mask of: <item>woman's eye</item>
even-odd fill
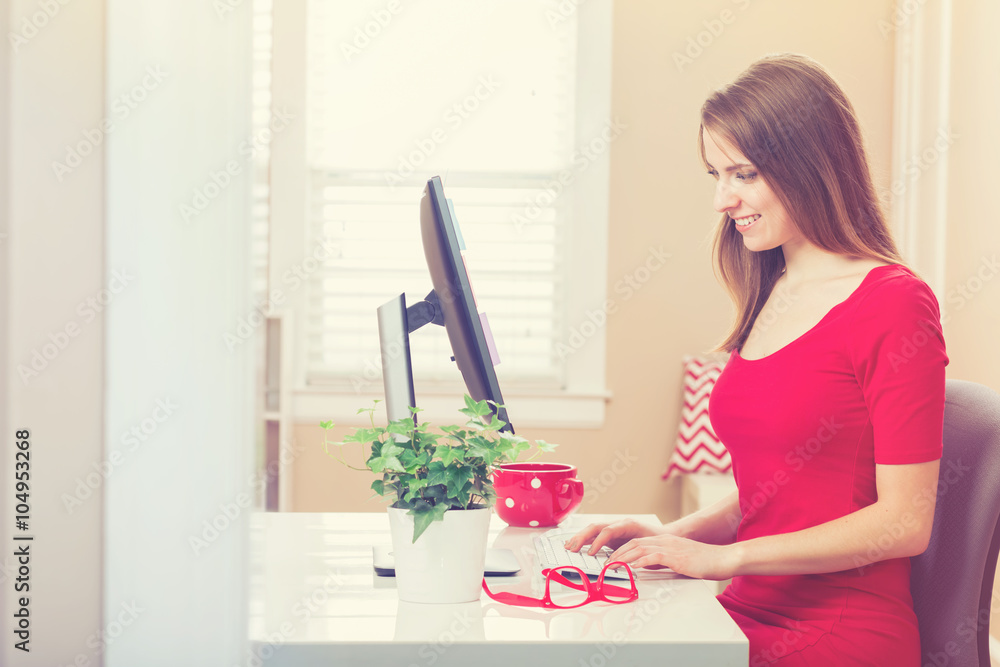
[[[756,172],[736,172],[736,178],[742,181],[746,182],[750,182],[756,178],[757,174]]]
[[[716,178],[718,178],[718,173],[715,169],[710,169],[706,172],[710,175]]]

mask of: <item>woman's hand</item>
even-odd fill
[[[719,580],[728,579],[736,575],[739,564],[737,545],[717,545],[707,544],[670,534],[647,536],[629,540],[617,548],[609,557],[609,561],[620,561],[628,564],[634,569],[640,567],[655,569],[667,567],[680,574],[698,579]]]
[[[614,550],[635,538],[649,537],[662,534],[659,529],[638,522],[632,519],[628,519],[612,523],[591,523],[565,542],[566,548],[571,551],[578,552],[586,545],[591,544],[588,554],[596,554],[604,545]]]

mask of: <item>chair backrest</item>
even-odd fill
[[[927,551],[912,559],[911,586],[915,611],[919,621],[922,646],[922,665],[947,665],[951,667],[989,667],[989,631],[990,609],[1000,536],[1000,394],[985,386],[967,381],[947,380],[942,455],[932,535]]]

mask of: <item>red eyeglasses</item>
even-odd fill
[[[639,598],[633,571],[626,563],[616,561],[605,564],[596,582],[592,582],[582,570],[574,566],[565,566],[543,569],[542,573],[545,577],[545,591],[542,599],[506,592],[492,593],[483,578],[482,588],[491,599],[505,604],[529,607],[540,607],[558,609],[569,609],[579,607],[594,601],[603,601],[616,604],[628,603]],[[629,577],[631,587],[627,588],[605,582],[605,574],[609,568],[614,570],[615,566],[624,566]],[[572,571],[580,578],[579,583],[566,577]],[[552,597],[553,584],[562,594]],[[586,593],[586,598],[581,600],[580,592]]]

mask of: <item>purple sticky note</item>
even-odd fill
[[[483,312],[479,314],[487,345],[493,365],[495,366],[500,364],[500,360],[486,314]]]

